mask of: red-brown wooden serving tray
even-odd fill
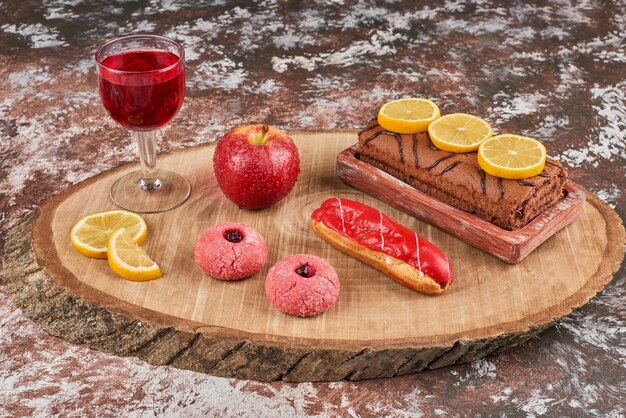
[[[576,220],[581,213],[585,202],[585,194],[568,181],[565,186],[565,197],[534,219],[524,227],[516,231],[505,230],[473,214],[461,210],[438,200],[420,191],[387,173],[360,160],[355,157],[356,144],[337,154],[337,174],[347,184],[380,199],[390,205],[449,233],[472,246],[509,263],[518,263],[535,249],[558,231]]]

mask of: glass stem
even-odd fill
[[[157,162],[156,149],[157,130],[152,130],[148,131],[135,131],[139,153],[142,174],[142,178],[140,181],[140,187],[144,190],[148,190],[148,191],[157,189],[161,186],[161,182],[156,176],[156,166]]]

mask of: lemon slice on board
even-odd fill
[[[428,127],[428,132],[431,140],[436,147],[445,151],[460,153],[470,152],[477,150],[480,144],[493,135],[492,129],[486,121],[478,117],[472,115],[461,113],[455,113],[443,116],[432,122]]]
[[[403,134],[409,134],[426,132],[430,123],[440,117],[440,111],[437,105],[430,100],[418,98],[407,98],[385,103],[380,109],[378,115],[378,122],[380,126],[387,130]]]
[[[105,212],[95,213],[84,217],[77,222],[72,229],[70,235],[71,243],[79,253],[92,258],[107,258],[107,243],[110,236],[113,232],[121,228],[127,229],[136,243],[139,244],[144,241],[147,234],[147,226],[144,219],[139,215],[132,212],[121,210],[114,210]]]
[[[161,273],[160,269],[156,263],[152,261],[145,251],[134,242],[133,237],[126,229],[122,228],[112,233],[109,239],[107,249],[108,261],[111,268],[118,275],[125,279],[133,281],[146,281],[155,279],[161,277]]]
[[[531,177],[540,174],[544,167],[546,159],[546,150],[543,144],[532,138],[510,134],[503,134],[492,137],[480,144],[478,151],[478,162],[481,168],[486,172],[494,176],[510,179],[519,179]]]

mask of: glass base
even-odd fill
[[[132,172],[121,177],[115,181],[110,190],[110,196],[114,203],[124,209],[139,213],[153,213],[164,212],[176,208],[186,201],[190,195],[191,187],[188,181],[183,177],[175,173],[164,170],[156,170],[155,175],[158,180],[154,184],[149,191],[142,181],[142,172],[138,171]]]

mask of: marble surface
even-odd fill
[[[180,114],[163,133],[161,151],[186,147],[220,137],[229,127],[248,122],[272,123],[288,130],[358,128],[384,100],[414,95],[434,99],[446,114],[458,110],[483,116],[499,132],[513,132],[537,137],[546,143],[550,154],[570,167],[570,176],[614,207],[624,220],[626,216],[626,3],[622,1],[536,1],[531,4],[495,0],[426,2],[404,1],[375,2],[331,0],[308,2],[183,1],[167,0],[100,2],[93,0],[0,0],[0,247],[15,221],[70,185],[137,157],[128,133],[108,119],[98,99],[92,53],[105,40],[122,34],[153,32],[171,36],[185,43],[188,68],[188,95]],[[626,407],[626,271],[623,266],[609,286],[590,303],[528,343],[503,354],[465,365],[399,378],[360,382],[292,384],[229,380],[166,367],[153,367],[131,358],[119,358],[71,344],[51,336],[21,314],[0,284],[0,416],[335,416],[624,416]]]

